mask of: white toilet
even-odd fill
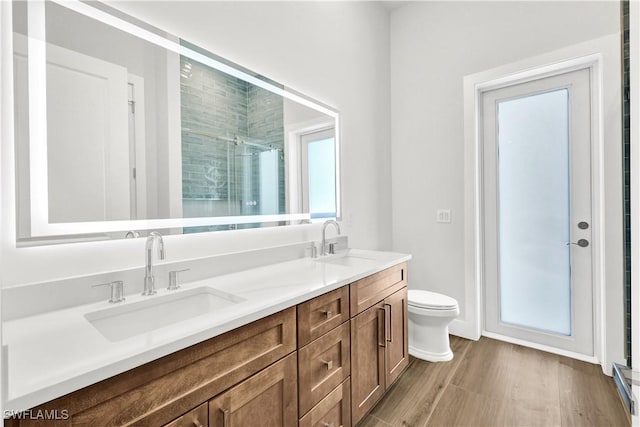
[[[409,329],[409,354],[415,357],[432,362],[453,360],[453,354],[450,348],[448,328],[449,323],[459,315],[459,308],[458,303],[454,298],[441,294],[423,290],[408,290]]]

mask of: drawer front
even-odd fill
[[[348,377],[344,382],[332,391],[303,417],[299,420],[299,427],[351,427],[350,398],[350,380]]]
[[[326,334],[299,350],[298,370],[299,374],[299,414],[303,415],[328,394],[332,390],[346,379],[350,373],[350,328],[347,321],[339,327]]]
[[[365,310],[381,301],[388,296],[407,285],[407,263],[402,263],[357,281],[350,285],[350,310],[351,318]]]
[[[275,362],[296,349],[296,316],[295,307],[288,309],[172,354],[72,393],[38,407],[34,410],[67,409],[70,418],[56,423],[50,421],[45,425],[127,426],[131,425],[148,426],[158,426],[169,422],[211,398]],[[20,420],[19,426],[39,425],[36,420]]]
[[[208,426],[208,402],[203,404],[177,419],[165,425],[164,427],[204,427]]]
[[[301,347],[320,337],[322,335],[338,326],[349,319],[349,287],[345,286],[341,288],[320,296],[297,306],[298,320],[298,346]]]

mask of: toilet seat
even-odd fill
[[[454,310],[458,309],[458,303],[454,298],[441,294],[423,290],[408,290],[408,305],[413,307],[431,310]]]

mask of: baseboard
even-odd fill
[[[560,349],[519,339],[506,336],[490,332],[483,331],[481,335],[494,339],[531,348],[550,353],[559,355],[594,364],[600,364],[600,362],[595,356],[587,355]],[[611,376],[611,372],[607,375]]]
[[[480,337],[474,324],[471,323],[462,319],[454,319],[449,325],[449,334],[472,340],[477,341]]]

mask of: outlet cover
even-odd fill
[[[439,223],[451,223],[451,210],[449,209],[438,209],[437,212],[437,216],[436,221]]]

